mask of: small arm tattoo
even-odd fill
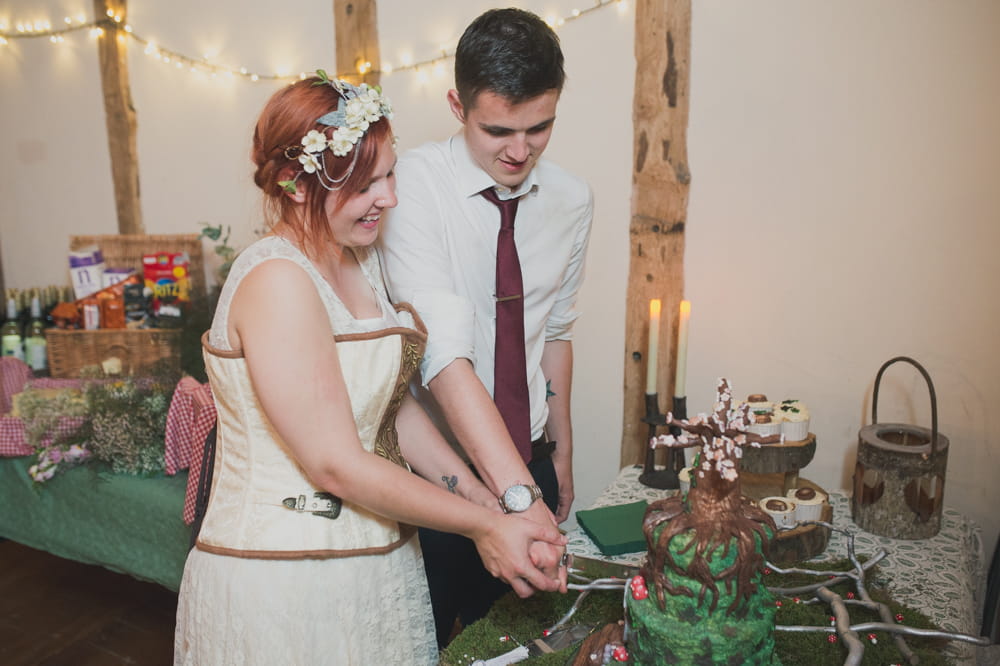
[[[454,474],[450,477],[446,476],[442,476],[441,479],[445,484],[448,491],[454,494],[456,493],[456,487],[458,483],[458,478]]]

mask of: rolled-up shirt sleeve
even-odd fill
[[[389,212],[382,230],[379,245],[384,275],[391,299],[394,303],[407,302],[412,305],[427,327],[428,339],[424,357],[420,366],[422,383],[425,387],[440,371],[457,358],[474,359],[475,306],[471,301],[456,292],[446,245],[446,229],[436,208],[435,193],[426,185],[427,171],[402,158],[396,166],[398,207]]]
[[[564,340],[572,340],[572,326],[581,313],[576,307],[578,293],[583,281],[585,262],[593,216],[593,197],[591,192],[586,201],[577,212],[573,245],[569,261],[555,301],[546,322],[545,333],[545,341]]]
[[[422,318],[428,330],[428,338],[424,355],[420,367],[422,385],[426,387],[435,376],[457,358],[466,358],[474,362],[474,307],[468,299],[444,290],[417,289],[412,292],[410,303]]]

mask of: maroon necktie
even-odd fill
[[[531,458],[530,407],[526,368],[523,290],[521,270],[514,238],[514,220],[518,204],[518,198],[501,200],[491,187],[480,193],[500,209],[501,222],[497,243],[496,281],[495,285],[496,313],[495,365],[494,376],[494,401],[523,460],[527,463]]]

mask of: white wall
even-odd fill
[[[996,273],[989,256],[1000,240],[1000,216],[987,189],[1000,175],[994,156],[1000,151],[1000,43],[1000,4],[986,0],[945,3],[759,0],[753,3],[696,0],[693,13],[691,115],[688,150],[692,177],[685,262],[686,296],[693,302],[688,377],[689,411],[709,409],[717,376],[728,376],[738,394],[763,391],[776,398],[799,397],[811,406],[820,450],[803,475],[828,488],[845,487],[853,468],[858,429],[870,421],[870,393],[877,368],[893,355],[911,355],[926,366],[937,388],[941,432],[951,439],[946,501],[978,519],[992,548],[1000,523],[990,508],[1000,503],[995,477],[999,422],[990,398],[1000,394],[1000,359],[990,346],[1000,332]],[[560,28],[570,74],[549,156],[584,175],[596,189],[597,215],[577,335],[574,398],[578,508],[588,505],[615,475],[621,431],[625,293],[628,258],[634,15],[630,3],[593,12]],[[113,233],[116,227],[95,48],[78,34],[55,46],[44,40],[18,40],[0,48],[0,235],[7,286],[65,282],[65,237],[78,233]],[[149,59],[134,45],[130,52],[132,90],[137,113],[143,212],[148,233],[195,232],[201,221],[230,224],[239,243],[249,242],[260,221],[247,156],[252,123],[275,83],[211,80]],[[138,34],[180,52],[264,72],[333,69],[332,2],[296,3],[294,9],[261,2],[131,1],[129,19]],[[407,51],[419,62],[454,43],[467,21],[494,2],[381,0],[378,4],[382,60],[398,66]],[[455,130],[444,102],[451,60],[441,74],[400,71],[382,78],[397,111],[395,125],[404,149]],[[897,366],[883,380],[879,420],[930,425],[924,380],[908,367]],[[83,0],[8,0],[0,10],[0,24],[85,13],[92,4]],[[576,4],[569,0],[515,2],[544,16],[568,16]]]

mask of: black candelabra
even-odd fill
[[[639,477],[639,481],[647,486],[660,489],[676,489],[680,488],[679,473],[684,468],[684,458],[683,449],[672,447],[666,447],[666,459],[664,467],[658,469],[655,462],[657,449],[652,446],[651,442],[656,435],[657,429],[666,426],[666,414],[659,412],[658,393],[645,395],[645,417],[641,420],[649,426],[643,470]],[[674,396],[671,413],[676,420],[686,419],[686,396]],[[669,431],[674,437],[681,435],[681,428],[671,424]]]

